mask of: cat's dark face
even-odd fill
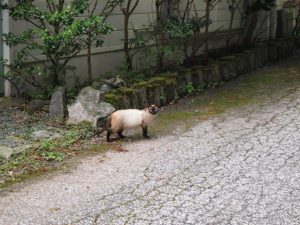
[[[149,113],[153,115],[157,114],[159,112],[159,108],[155,105],[150,105],[148,108]]]

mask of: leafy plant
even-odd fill
[[[182,21],[175,17],[174,17],[162,22],[160,25],[159,29],[162,29],[164,32],[168,33],[171,39],[184,39],[190,37],[193,33],[194,27],[196,24],[190,20],[186,21]]]
[[[53,161],[51,160],[60,161],[58,162],[62,161],[64,156],[63,153],[58,152],[54,151],[44,151],[40,152],[41,157],[47,160],[48,161]]]
[[[195,93],[196,91],[196,90],[191,82],[189,82],[185,87],[185,89],[188,95],[191,95]]]
[[[63,147],[64,148],[69,146],[73,144],[81,138],[80,133],[76,131],[71,130],[69,131],[64,135],[64,139],[61,145],[61,147]]]
[[[6,79],[13,80],[16,78],[20,78],[25,81],[36,87],[43,87],[36,78],[37,72],[37,66],[34,64],[28,64],[29,61],[38,61],[43,70],[42,76],[49,75],[52,87],[62,83],[62,75],[69,61],[89,45],[101,46],[103,42],[103,35],[110,33],[113,29],[111,25],[103,21],[103,17],[97,16],[82,17],[82,15],[89,6],[90,0],[73,0],[69,1],[61,0],[45,0],[46,10],[40,8],[35,1],[19,1],[13,6],[1,3],[1,9],[8,10],[13,20],[18,21],[25,21],[32,25],[32,27],[22,32],[15,34],[10,32],[3,35],[3,40],[5,44],[12,48],[18,48],[19,50],[15,51],[13,59],[10,63],[11,71],[4,75]],[[41,54],[47,61],[41,61],[37,54]],[[8,64],[8,60],[2,59],[2,64]]]
[[[189,83],[179,89],[179,94],[181,97],[186,96],[193,96],[198,94],[203,91],[204,91],[204,86],[202,85],[198,85],[196,88],[191,81],[190,83],[189,81]]]
[[[50,151],[55,149],[56,147],[56,146],[52,141],[48,140],[43,140],[40,144],[40,148],[38,148],[42,151]]]
[[[70,99],[75,99],[78,93],[78,89],[75,88],[71,88],[67,90],[67,97]]]
[[[120,0],[119,3],[120,9],[124,17],[124,24],[123,29],[124,33],[123,50],[124,48],[125,59],[127,70],[127,71],[131,71],[133,66],[133,57],[131,51],[129,33],[129,20],[131,16],[135,10],[138,5],[140,1],[141,0]]]

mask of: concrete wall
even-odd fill
[[[287,3],[287,0],[276,0],[276,5],[278,10],[282,9],[283,6],[286,1]]]
[[[116,70],[116,67],[122,62],[123,58],[123,15],[121,12],[119,7],[117,6],[110,17],[106,20],[116,29],[111,34],[104,37],[104,44],[100,47],[92,49],[92,70],[94,78],[96,79],[104,73]],[[133,29],[142,29],[143,25],[146,25],[154,21],[155,15],[155,0],[146,0],[148,1],[141,0],[139,4],[129,20],[130,27],[129,34],[131,39],[134,35]],[[71,59],[70,65],[77,67],[76,75],[78,76],[80,81],[84,81],[87,75],[87,68],[86,57],[87,51],[85,50],[72,60]],[[25,21],[14,21],[10,18],[10,31],[14,33],[19,33],[26,30],[33,26]],[[45,8],[45,0],[34,0],[41,9]],[[99,3],[97,8],[95,12],[95,15],[99,14],[102,10],[103,4]],[[43,60],[46,58],[36,52],[36,58]],[[72,74],[68,74],[67,78],[70,82],[73,81]],[[10,54],[11,58],[13,56],[13,52],[18,49],[11,49]]]
[[[92,58],[93,66],[93,75],[95,79],[100,78],[105,73],[111,71],[115,71],[117,66],[119,65],[123,59],[123,54],[122,49],[123,45],[122,41],[123,37],[123,16],[118,6],[107,20],[117,29],[112,34],[105,37],[103,46],[92,50],[93,54]],[[155,22],[155,0],[141,0],[137,8],[133,14],[130,21],[130,29],[129,33],[132,38],[134,35],[133,29],[142,29],[144,25]],[[211,19],[212,23],[208,30],[212,32],[218,29],[225,32],[229,26],[230,14],[228,8],[228,2],[222,0],[211,13]],[[76,66],[77,67],[76,74],[81,82],[84,81],[87,75],[86,51],[82,51],[78,56],[71,61],[71,65]],[[17,33],[27,29],[32,26],[24,21],[14,22],[15,21],[10,20],[10,31]],[[225,45],[226,35],[223,34],[210,39],[210,46],[215,48]],[[205,5],[204,0],[195,0],[195,8],[198,15],[200,17],[204,16]],[[233,29],[239,29],[241,25],[241,17],[239,12],[235,14],[233,25]],[[261,38],[267,38],[270,32],[268,28],[269,20],[267,19],[262,26],[265,31],[261,34]],[[67,76],[68,83],[72,86],[74,84],[74,79],[72,73]],[[40,7],[45,7],[45,0],[35,0]],[[104,5],[100,3],[95,14],[99,13]],[[186,0],[184,0],[179,7],[182,11]],[[42,59],[44,58],[37,53],[37,58]],[[12,55],[13,51],[12,49],[10,53]]]
[[[229,10],[229,5],[228,1],[224,1],[222,0],[215,6],[213,12],[212,10],[210,18],[212,23],[209,27],[209,31],[213,31],[217,29],[221,28],[221,30],[226,30],[229,28],[230,14]],[[190,17],[193,17],[196,13],[200,17],[204,16],[205,14],[205,9],[206,5],[204,1],[198,1],[196,0],[191,14]],[[241,18],[240,14],[236,11],[233,23],[233,29],[238,28],[240,28],[240,22]],[[186,5],[187,0],[183,0],[180,4],[180,10],[183,11]],[[242,9],[243,2],[241,2],[240,6],[241,6]]]

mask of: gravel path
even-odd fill
[[[15,147],[23,144],[30,143],[29,136],[34,130],[39,130],[44,129],[47,127],[42,120],[45,117],[46,113],[37,115],[33,115],[32,113],[28,113],[18,108],[25,103],[24,100],[15,98],[0,98],[0,146]]]
[[[0,113],[0,145],[6,145],[10,147],[14,147],[18,145],[18,142],[12,138],[11,137],[15,135],[16,136],[24,136],[26,133],[26,129],[24,126],[20,126],[20,124],[16,123],[16,121],[14,117],[13,112],[12,110],[3,109]]]
[[[80,225],[99,224],[103,225],[136,224],[186,225],[191,224],[243,224],[274,225],[279,224],[296,225],[300,223],[300,87],[261,106],[251,105],[241,109],[235,109],[221,116],[201,123],[186,133],[137,142],[124,146],[130,151],[126,153],[109,152],[106,156],[100,156],[84,159],[78,168],[69,173],[63,174],[40,180],[28,185],[16,192],[12,192],[0,198],[0,225],[27,224],[65,224]]]

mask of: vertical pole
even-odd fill
[[[3,10],[2,13],[2,32],[4,33],[8,33],[9,31],[9,26],[10,22],[9,17],[9,13],[7,10]],[[10,49],[7,45],[3,44],[3,58],[7,60],[7,64],[9,65],[11,60],[10,53]],[[4,93],[5,97],[7,97],[11,96],[11,85],[10,81],[6,80],[4,82]],[[4,66],[4,73],[10,72],[8,71],[10,70],[9,66]],[[3,0],[3,3],[9,4],[8,0]]]
[[[0,78],[0,95],[2,96],[4,93],[4,80],[1,76]],[[1,20],[0,25],[0,36],[2,33],[2,11],[0,8],[0,15],[1,17],[0,20],[1,18],[0,22]],[[0,48],[0,57],[3,57],[3,45],[1,45]],[[3,64],[0,64],[0,73],[3,74],[4,72]]]
[[[269,24],[269,39],[272,40],[276,39],[277,27],[277,11],[276,7],[272,7],[271,11],[270,9]]]

